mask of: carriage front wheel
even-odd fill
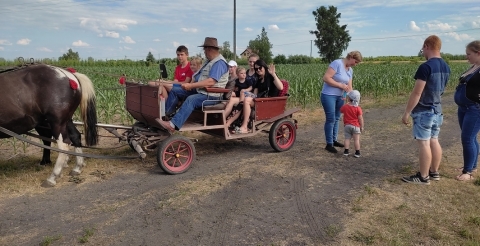
[[[275,122],[271,127],[269,134],[269,142],[273,149],[279,152],[285,151],[290,149],[293,145],[296,139],[296,126],[291,120],[287,119],[282,119]]]
[[[172,135],[166,139],[161,142],[157,150],[157,163],[161,166],[162,170],[170,174],[178,174],[186,172],[194,160],[196,155],[195,148],[191,140],[185,137],[177,135]]]

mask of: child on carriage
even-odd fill
[[[251,109],[255,104],[254,98],[269,97],[275,97],[279,95],[279,92],[283,90],[283,83],[278,77],[275,72],[275,67],[272,63],[268,66],[263,60],[257,60],[254,65],[254,68],[258,76],[258,80],[253,88],[254,89],[253,93],[249,92],[244,93],[245,97],[243,101],[243,114],[243,118],[241,126],[235,129],[235,134],[240,134],[249,133],[248,124],[250,117]],[[238,113],[229,118],[226,124],[229,126],[242,115],[239,111]]]
[[[150,81],[148,84],[151,86],[158,86],[160,94],[166,99],[168,96],[168,92],[175,86],[179,86],[183,83],[190,83],[192,80],[193,72],[191,68],[191,65],[188,58],[188,49],[185,45],[181,45],[176,49],[177,59],[179,63],[176,67],[174,73],[174,80],[172,81],[156,80],[158,81]]]

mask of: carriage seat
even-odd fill
[[[228,102],[235,87],[235,80],[230,80],[232,81],[227,82],[225,88],[219,88],[213,87],[205,88],[208,94],[209,93],[223,93],[223,100],[222,100],[218,103],[214,105],[203,106],[203,111],[223,110]]]
[[[233,90],[235,86],[235,82],[233,80],[233,84],[230,80],[227,84],[227,85],[225,89],[221,88],[206,88],[207,93],[208,92],[215,93],[224,93],[223,100],[217,104],[213,105],[205,106],[203,108],[204,111],[221,110],[225,109],[226,105],[228,102],[230,98],[231,93],[233,93]],[[288,92],[289,88],[289,83],[287,80],[281,79],[281,81],[283,85],[283,89],[278,93],[278,97],[289,96]],[[241,109],[242,106],[240,104],[236,106],[238,107],[234,107],[236,110]],[[254,115],[254,111],[252,109],[252,115]]]

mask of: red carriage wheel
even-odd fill
[[[290,149],[293,145],[296,139],[296,126],[291,120],[287,119],[282,119],[275,122],[272,126],[269,133],[269,141],[272,148],[279,152],[285,151]]]
[[[195,148],[191,140],[185,137],[178,135],[172,135],[166,139],[161,142],[158,148],[157,153],[157,163],[161,166],[162,170],[170,174],[178,174],[186,172],[195,158],[196,154]]]

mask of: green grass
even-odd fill
[[[55,236],[45,236],[43,240],[40,244],[40,246],[48,246],[55,242],[56,241],[60,240],[62,237],[61,235],[57,235]]]
[[[93,235],[96,230],[96,229],[92,227],[93,228],[85,228],[84,231],[83,236],[79,238],[79,243],[88,243],[90,239]]]

